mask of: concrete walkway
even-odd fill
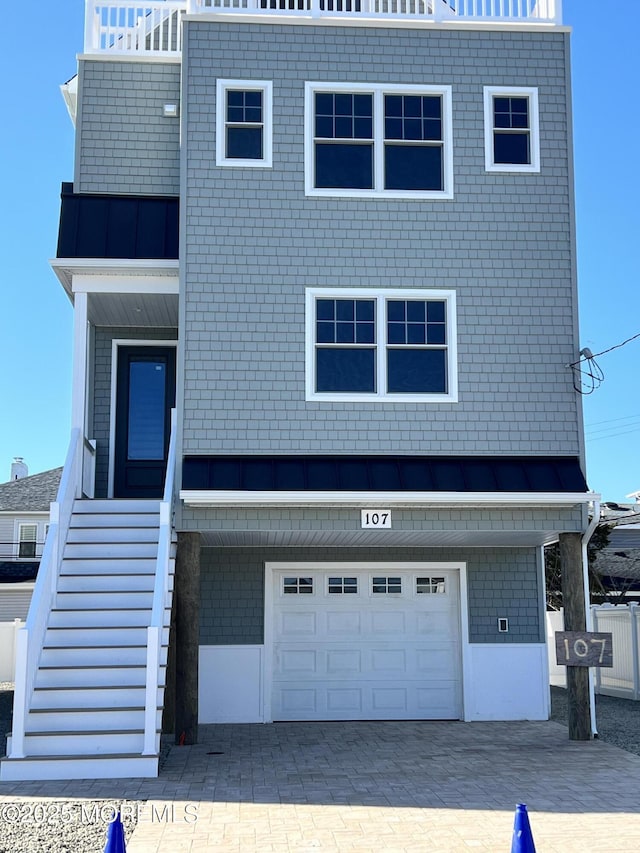
[[[510,851],[515,804],[527,802],[537,853],[598,853],[640,850],[640,757],[600,742],[569,743],[566,729],[554,723],[504,723],[370,722],[203,726],[198,746],[172,748],[159,779],[110,782],[2,784],[2,799],[76,798],[138,801],[139,822],[127,845],[127,853],[196,853],[200,851],[230,851],[274,853],[317,851],[399,852]]]

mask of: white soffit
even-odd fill
[[[77,74],[60,86],[61,92],[74,127],[76,126],[77,110],[78,76]]]
[[[177,294],[179,290],[179,260],[130,259],[75,258],[55,258],[48,261],[71,300],[73,292],[100,293],[115,293],[120,292],[133,293]]]

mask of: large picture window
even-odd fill
[[[342,400],[408,400],[453,401],[457,398],[455,320],[455,294],[451,291],[413,290],[327,289],[307,289],[307,399]]]
[[[306,191],[308,195],[385,196],[404,198],[452,198],[451,88],[430,86],[389,86],[358,84],[306,83]]]
[[[532,88],[494,87],[484,87],[485,138],[485,166],[487,171],[514,172],[540,172],[538,98],[537,89]]]

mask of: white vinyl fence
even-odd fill
[[[11,682],[15,681],[15,653],[17,632],[24,627],[24,622],[18,619],[11,622],[0,622],[0,682]]]
[[[594,668],[596,693],[631,699],[640,700],[640,608],[638,604],[633,603],[629,605],[593,605],[591,609],[593,617],[593,631],[598,632],[608,632],[612,634],[613,668]],[[566,687],[566,667],[556,665],[554,632],[563,630],[563,616],[562,611],[547,612],[547,637],[549,660],[550,683],[554,686]]]

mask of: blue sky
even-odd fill
[[[39,3],[29,22],[25,19],[24,4],[8,4],[3,13],[4,44],[0,59],[7,107],[0,142],[6,192],[0,231],[1,292],[0,301],[0,482],[8,478],[12,457],[22,455],[33,473],[63,464],[69,437],[72,323],[72,309],[47,261],[55,255],[61,181],[73,180],[73,130],[58,87],[76,72],[76,56],[83,44],[84,0],[66,0],[62,3]],[[606,3],[601,0],[564,0],[564,22],[573,27],[572,45],[577,218],[581,332],[580,345],[597,354],[640,332],[640,220],[637,201],[640,195],[638,91],[640,87],[637,36],[640,31],[640,2]],[[584,398],[589,485],[607,500],[623,501],[627,493],[640,489],[640,406],[639,388],[640,338],[597,359],[606,377],[599,389]]]

